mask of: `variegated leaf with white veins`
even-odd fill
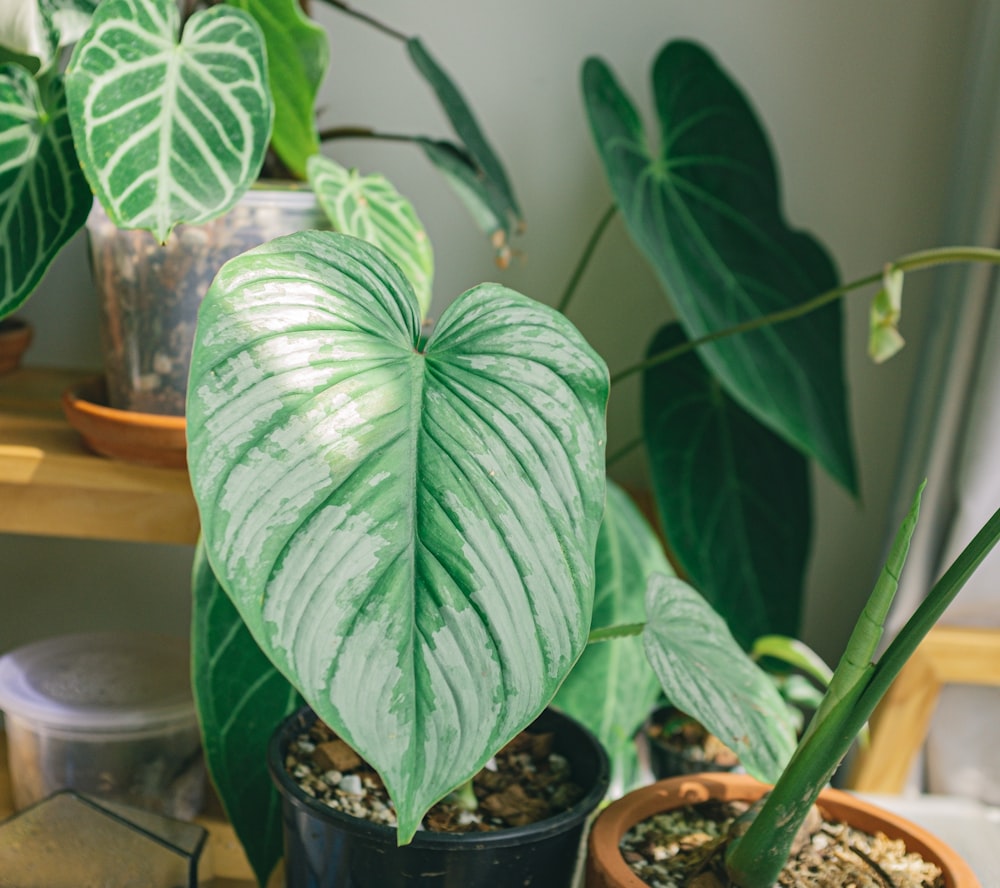
[[[309,179],[321,206],[336,230],[362,239],[377,246],[398,264],[412,286],[420,306],[421,318],[425,318],[430,308],[433,276],[433,253],[430,240],[413,207],[383,175],[362,176],[356,169],[348,169],[325,156],[315,155],[307,163]]]
[[[17,309],[38,284],[51,262],[65,244],[84,223],[92,203],[92,194],[75,158],[61,78],[53,79],[48,90],[49,108],[44,107],[36,82],[24,69],[16,65],[2,65],[0,69],[0,318]]]
[[[220,5],[197,13],[188,20],[181,37],[179,12],[174,0],[106,0],[97,9],[90,27],[76,48],[67,72],[67,89],[74,140],[88,181],[113,222],[120,227],[149,229],[162,243],[176,224],[206,222],[229,209],[257,177],[264,158],[273,116],[263,37],[254,19],[243,11]]]

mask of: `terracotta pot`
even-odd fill
[[[27,322],[18,318],[6,318],[0,325],[0,374],[10,373],[19,366],[23,354],[29,346],[33,337],[33,330]]]
[[[589,837],[586,888],[649,888],[629,867],[619,851],[620,840],[632,826],[658,813],[711,799],[756,801],[770,788],[746,775],[713,773],[671,778],[631,792],[606,808],[595,821]],[[980,882],[966,863],[948,846],[920,827],[896,815],[868,803],[849,793],[828,789],[821,793],[818,804],[825,816],[870,833],[880,831],[890,838],[903,840],[908,851],[917,853],[943,870],[946,888],[981,888]]]

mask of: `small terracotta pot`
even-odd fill
[[[631,792],[606,808],[595,821],[589,837],[586,888],[648,888],[645,882],[633,873],[622,856],[618,845],[626,832],[636,824],[656,814],[686,805],[697,804],[710,799],[756,801],[770,788],[746,775],[713,773],[671,778]],[[821,793],[818,803],[823,815],[869,833],[880,832],[893,839],[902,839],[908,851],[915,852],[943,870],[946,888],[981,888],[980,882],[966,863],[947,845],[917,825],[845,792],[829,789]]]
[[[14,371],[20,364],[22,356],[29,346],[33,337],[33,328],[25,321],[18,318],[6,318],[0,325],[0,374],[4,374]]]

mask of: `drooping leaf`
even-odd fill
[[[613,192],[631,236],[657,273],[689,337],[693,339],[801,303],[838,285],[837,274],[824,248],[812,237],[787,226],[780,203],[777,173],[764,131],[746,98],[704,49],[686,41],[666,44],[654,63],[652,80],[659,127],[659,149],[652,153],[637,111],[605,63],[592,57],[583,68],[583,89],[591,127]],[[838,301],[797,319],[716,341],[700,350],[703,358],[734,400],[807,454],[814,456],[835,479],[853,493],[857,489],[844,382],[841,305]]]
[[[269,80],[275,107],[271,146],[290,171],[300,178],[306,178],[306,161],[320,150],[316,119],[316,97],[329,63],[329,41],[326,31],[303,13],[299,0],[225,0],[228,4],[249,12],[259,24],[264,35],[267,49]]]
[[[16,310],[36,287],[56,255],[85,222],[92,205],[92,195],[77,161],[72,141],[62,80],[59,76],[50,81],[45,105],[36,83],[26,70],[16,65],[2,65],[0,69],[0,319]]]
[[[208,770],[228,818],[234,828],[260,885],[264,885],[282,854],[281,804],[266,767],[268,741],[282,720],[303,705],[298,693],[264,656],[215,577],[200,543],[196,550],[193,573],[192,656],[193,687]]]
[[[497,264],[502,268],[506,268],[510,261],[509,228],[505,219],[504,205],[490,189],[467,153],[449,141],[417,139],[429,160],[443,176],[472,217],[479,228],[489,236],[496,253]]]
[[[309,159],[307,167],[309,180],[321,206],[336,230],[365,240],[377,246],[399,265],[414,289],[420,307],[421,319],[427,316],[431,302],[434,263],[431,242],[413,207],[383,175],[361,176],[357,170],[349,170],[332,160],[321,155],[316,155]]]
[[[370,244],[338,233],[300,232],[246,253],[224,265],[201,306],[187,407],[190,471],[212,567],[261,648],[330,726],[379,771],[397,807],[400,841],[409,841],[427,807],[474,773],[545,707],[582,650],[592,621],[595,546],[604,504],[604,412],[608,384],[606,367],[565,317],[499,285],[482,285],[464,294],[445,311],[422,353],[415,349],[420,335],[419,306],[399,268]]]
[[[179,39],[179,13],[175,0],[103,0],[94,15],[91,27],[75,48],[67,73],[67,90],[74,141],[90,185],[114,223],[120,227],[148,229],[162,242],[176,224],[206,222],[231,208],[259,174],[270,133],[273,111],[267,80],[266,56],[260,28],[249,14],[235,8],[216,6],[192,15]]]
[[[751,657],[758,662],[763,658],[776,660],[811,677],[824,688],[828,685],[834,672],[819,655],[803,642],[795,638],[779,635],[765,635],[755,639],[750,652]]]
[[[660,696],[660,684],[648,662],[639,635],[589,645],[557,693],[553,703],[591,729],[608,752],[613,764],[613,781],[628,789],[637,770],[637,751],[634,736]],[[672,571],[658,538],[627,493],[609,480],[604,520],[598,537],[596,561],[596,583],[593,622],[595,628],[645,621],[645,592],[648,578],[653,572],[671,575]]]
[[[680,579],[655,574],[650,580],[646,595],[647,625],[643,635],[646,652],[668,699],[674,706],[693,717],[734,751],[748,772],[764,782],[773,783],[793,753],[796,741],[794,722],[788,709],[771,680],[746,654],[736,642],[722,618],[706,603],[704,598]]]
[[[643,427],[651,478],[664,535],[684,573],[726,621],[745,650],[758,636],[771,633],[798,634],[804,593],[804,582],[811,537],[810,482],[806,458],[758,421],[724,392],[693,351],[646,370],[643,381]],[[662,328],[651,343],[649,354],[658,353],[686,341],[679,327],[675,323]]]

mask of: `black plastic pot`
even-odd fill
[[[644,738],[648,747],[650,769],[656,780],[679,776],[710,772],[739,772],[743,769],[736,760],[722,762],[706,757],[702,748],[696,747],[691,748],[668,746],[651,733],[650,728],[655,725],[661,725],[678,713],[673,707],[666,706],[658,708],[650,717],[644,731]]]
[[[302,709],[284,722],[271,739],[267,766],[282,798],[284,831],[286,888],[478,888],[525,888],[571,888],[588,816],[604,798],[609,782],[609,758],[593,734],[572,719],[551,709],[542,713],[529,730],[555,733],[553,750],[569,760],[575,782],[585,789],[585,796],[569,810],[535,824],[488,833],[458,834],[419,832],[408,846],[398,847],[394,829],[333,810],[306,795],[284,769],[285,752],[292,738],[316,719],[310,709]]]

